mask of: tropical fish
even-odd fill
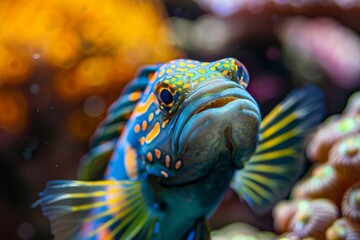
[[[230,187],[254,209],[261,212],[271,208],[284,194],[297,177],[302,166],[301,153],[303,140],[308,132],[320,122],[324,108],[322,92],[313,86],[295,90],[262,121],[258,104],[246,90],[249,83],[249,75],[244,65],[234,58],[226,58],[215,62],[202,62],[184,59],[174,60],[162,65],[146,66],[141,69],[108,111],[107,117],[93,135],[90,152],[83,159],[79,172],[80,180],[64,180],[50,181],[37,202],[42,206],[43,212],[50,220],[52,232],[57,239],[209,239],[209,233],[206,221],[219,204],[225,191]]]

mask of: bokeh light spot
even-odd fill
[[[24,128],[26,123],[27,117],[27,109],[26,102],[23,96],[19,91],[10,89],[4,89],[0,91],[0,123],[7,132],[12,133],[17,133],[21,132]]]
[[[24,240],[33,239],[35,232],[34,228],[31,224],[27,223],[22,223],[18,226],[17,230],[17,234],[20,239]]]
[[[69,133],[74,139],[82,141],[87,140],[88,140],[92,133],[95,129],[98,123],[98,119],[96,118],[91,117],[86,114],[80,109],[78,110],[73,112],[70,116],[68,120],[68,129]]]
[[[34,53],[33,55],[32,53],[32,58],[35,60],[39,60],[41,57],[42,56],[38,53]]]
[[[40,86],[38,84],[34,83],[32,84],[31,84],[30,88],[30,92],[35,95],[36,94],[38,94],[40,90]]]
[[[22,151],[22,155],[25,160],[30,160],[33,156],[34,152],[38,149],[39,145],[37,138],[33,137],[28,137],[25,141],[25,145]]]
[[[103,98],[99,96],[90,96],[85,100],[83,105],[83,109],[86,114],[91,117],[97,117],[101,115],[104,112],[105,108],[105,102]]]

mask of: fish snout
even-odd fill
[[[199,111],[186,125],[180,138],[180,146],[184,146],[181,150],[187,155],[195,155],[200,156],[204,159],[211,159],[216,156],[221,152],[228,151],[231,158],[237,168],[241,168],[246,161],[250,159],[256,148],[259,131],[259,127],[261,119],[259,109],[255,103],[247,99],[236,99],[224,105]]]

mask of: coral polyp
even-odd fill
[[[352,223],[345,218],[341,218],[337,220],[326,230],[326,239],[329,240],[356,240],[360,239],[360,226]]]
[[[321,198],[325,198],[329,199],[338,204],[341,202],[342,196],[346,189],[347,184],[338,174],[333,167],[327,164],[322,164],[315,167],[312,172],[310,176],[296,185],[293,192],[294,197],[299,198],[308,198],[312,199]]]
[[[290,222],[292,218],[292,216],[296,213],[297,209],[297,201],[285,201],[285,200],[280,202],[275,206],[273,210],[274,226],[275,231],[279,233],[283,233],[287,231],[288,231]]]
[[[347,105],[344,111],[344,114],[348,116],[355,117],[359,116],[360,112],[360,92],[355,92],[349,99]]]
[[[289,231],[295,235],[301,238],[309,237],[313,237],[316,239],[325,239],[325,231],[337,218],[339,214],[336,206],[332,202],[325,199],[319,199],[311,201],[304,200],[299,202],[297,206],[297,210],[293,218],[290,223],[289,227]]]
[[[343,139],[335,144],[332,148],[329,154],[329,162],[336,170],[341,177],[346,178],[350,181],[354,181],[359,178],[360,168],[360,135],[355,135]]]
[[[307,149],[307,154],[312,161],[322,162],[327,162],[329,152],[332,146],[339,140],[354,133],[360,133],[360,123],[359,119],[351,117],[340,117],[342,118],[333,120],[322,128],[318,130],[315,134],[313,138],[310,142]]]
[[[343,198],[342,204],[341,205],[341,209],[342,215],[348,219],[349,220],[357,224],[360,224],[360,181],[358,181],[347,190]]]

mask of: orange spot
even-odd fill
[[[176,162],[175,168],[178,169],[181,167],[182,163],[180,160]]]
[[[165,163],[167,168],[171,167],[170,166],[170,160],[171,160],[168,154],[165,159]]]
[[[226,75],[230,72],[227,70],[226,70],[222,71],[223,76],[224,75]]]
[[[164,171],[161,171],[161,174],[166,178],[168,178],[168,174]]]
[[[142,129],[143,131],[146,130],[147,126],[147,122],[144,120],[142,123]]]
[[[153,117],[154,117],[154,113],[150,113],[149,118],[148,117],[149,122],[152,121]]]
[[[162,128],[165,128],[166,124],[170,121],[168,119],[162,122]]]
[[[142,137],[140,140],[140,144],[143,145],[144,145],[145,141],[145,137]]]
[[[136,153],[134,149],[128,145],[125,149],[125,168],[128,176],[132,179],[136,178],[137,176],[138,167],[137,166],[137,157]]]
[[[161,151],[159,149],[155,149],[155,155],[157,159],[160,159],[161,155]]]
[[[131,101],[135,101],[139,100],[142,94],[140,91],[138,91],[131,93],[129,96],[129,100]]]
[[[152,93],[145,102],[141,102],[135,109],[134,111],[137,115],[141,115],[145,113],[146,113],[150,106],[154,101],[155,100],[154,95],[153,93]]]
[[[151,142],[159,135],[160,131],[160,124],[157,122],[151,131],[147,134],[146,139],[147,140],[145,140],[147,144]]]
[[[151,162],[153,161],[153,157],[151,152],[148,152],[147,155],[147,159],[150,163]]]
[[[156,78],[156,74],[154,73],[150,73],[148,76],[150,82],[154,82]]]
[[[139,124],[136,124],[134,129],[135,133],[139,133],[140,129],[140,128]]]

